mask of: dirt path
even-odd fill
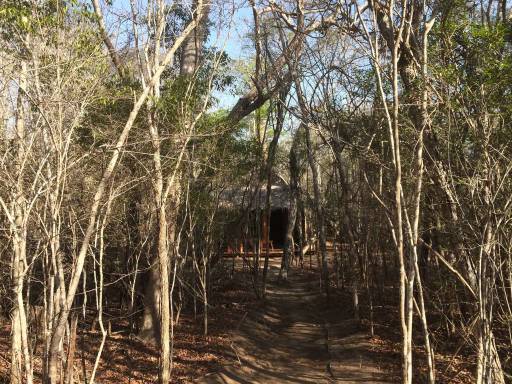
[[[312,275],[291,270],[288,285],[276,284],[277,265],[272,265],[269,280],[267,302],[263,310],[254,311],[246,316],[239,329],[233,332],[232,348],[236,357],[233,364],[225,366],[221,372],[208,375],[197,382],[202,384],[225,383],[318,383],[392,383],[385,378],[389,376],[378,367],[369,349],[369,338],[352,319],[348,319],[342,308],[326,310],[325,300],[319,291],[318,282]]]

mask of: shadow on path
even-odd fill
[[[233,364],[224,366],[221,372],[211,374],[198,380],[199,384],[274,383],[294,383],[298,384],[317,383],[367,383],[372,384],[393,382],[384,379],[389,376],[379,368],[369,349],[369,336],[360,329],[357,323],[347,317],[342,308],[328,307],[319,289],[318,282],[312,275],[296,270],[290,271],[288,284],[277,284],[278,263],[274,260],[270,269],[266,303],[263,309],[255,310],[247,316],[238,330],[232,333],[232,347],[237,356]]]

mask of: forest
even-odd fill
[[[499,0],[0,0],[0,383],[22,384],[125,383],[459,383],[512,384],[512,3]]]

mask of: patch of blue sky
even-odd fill
[[[212,2],[212,11],[211,13],[213,25],[207,44],[211,47],[215,47],[218,50],[222,50],[226,52],[232,61],[232,67],[235,76],[241,76],[235,69],[237,63],[249,60],[253,54],[254,50],[248,38],[247,37],[251,30],[252,10],[245,2],[239,3],[225,1],[222,5],[216,5]],[[238,96],[229,91],[216,91],[213,96],[217,99],[217,103],[213,109],[229,109],[236,103]]]
[[[235,76],[241,76],[236,70],[237,63],[249,60],[253,54],[254,49],[247,37],[252,27],[252,10],[245,0],[211,0],[210,18],[212,25],[207,45],[226,52],[232,61],[232,68]],[[107,8],[104,1],[103,11],[108,30],[113,36],[118,47],[127,46],[132,33],[130,0],[113,0]],[[238,96],[228,89],[227,91],[215,91],[213,95],[217,101],[212,110],[229,109],[237,102]],[[135,8],[144,13],[148,3],[148,0],[134,0]],[[174,1],[167,1],[167,5],[172,5]]]

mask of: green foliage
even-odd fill
[[[70,103],[79,103],[82,97],[86,100],[92,92],[91,87],[97,86],[97,79],[109,70],[110,65],[101,52],[102,42],[93,21],[92,14],[85,3],[75,0],[58,0],[32,1],[6,0],[0,4],[0,36],[3,48],[19,62],[23,60],[31,65],[34,59],[37,63],[37,79],[41,88],[41,97],[52,97],[45,92],[56,88],[61,92],[69,92],[66,96],[71,98]],[[78,142],[89,144],[96,141],[94,129],[83,121],[76,132]],[[95,107],[112,103],[111,94],[96,100]],[[28,86],[34,87],[32,80]],[[58,77],[62,83],[56,83]]]
[[[49,28],[66,28],[69,18],[74,17],[76,23],[80,20],[92,20],[92,14],[87,5],[77,0],[48,0],[40,2],[34,2],[26,0],[3,0],[0,6],[0,36],[5,40],[11,41],[13,51],[21,49],[23,40],[27,34],[37,34],[43,32]]]
[[[208,160],[205,163],[205,174],[211,177],[216,177],[221,179],[223,183],[228,181],[235,182],[245,177],[257,164],[259,157],[260,145],[254,138],[246,134],[247,125],[242,122],[232,129],[226,130],[224,122],[228,112],[224,110],[221,110],[207,114],[199,121],[196,132],[197,138],[195,141],[196,147],[200,152],[200,158]]]
[[[4,40],[10,35],[12,36],[20,32],[27,32],[31,27],[31,6],[29,1],[6,0],[0,6],[0,31]]]
[[[216,92],[227,91],[232,85],[234,80],[233,76],[230,72],[229,67],[231,61],[228,55],[224,52],[217,52],[213,50],[206,51],[204,61],[196,73],[193,77],[177,76],[172,76],[176,69],[169,69],[164,74],[165,83],[161,91],[161,97],[158,101],[157,107],[163,126],[168,133],[176,132],[182,121],[187,121],[186,117],[196,111],[203,109],[205,102],[207,109],[211,108],[217,101],[215,97],[212,93]],[[209,95],[207,100],[205,95]]]
[[[451,18],[447,18],[435,30],[432,37],[432,68],[435,74],[444,82],[466,96],[470,96],[480,92],[481,87],[485,87],[486,101],[498,107],[511,106],[510,91],[510,86],[512,78],[512,59],[510,47],[507,38],[511,31],[510,24],[498,23],[494,25],[482,25],[469,19],[461,20],[461,16],[453,14]]]
[[[119,133],[126,118],[129,114],[133,106],[132,86],[117,78],[112,78],[106,85],[106,92],[96,99],[94,103],[89,108],[89,112],[83,122],[76,131],[76,138],[79,144],[86,148],[91,146],[100,147],[111,142]],[[136,131],[140,124],[138,124],[133,131]],[[138,122],[142,119],[139,117]]]
[[[460,195],[473,200],[473,193],[479,189],[478,182],[489,177],[486,173],[491,161],[497,169],[505,169],[509,164],[498,164],[512,155],[510,145],[512,138],[511,120],[512,116],[512,51],[509,40],[511,26],[509,22],[494,21],[490,23],[482,23],[480,18],[475,19],[466,11],[456,12],[455,9],[461,10],[463,6],[459,4],[454,10],[446,12],[442,21],[433,31],[430,42],[430,66],[437,89],[442,91],[433,122],[439,142],[437,149],[442,157],[450,159],[453,174],[452,179]],[[473,201],[467,200],[468,206],[473,206]],[[497,152],[489,155],[490,150]],[[475,211],[475,218],[479,214]]]

